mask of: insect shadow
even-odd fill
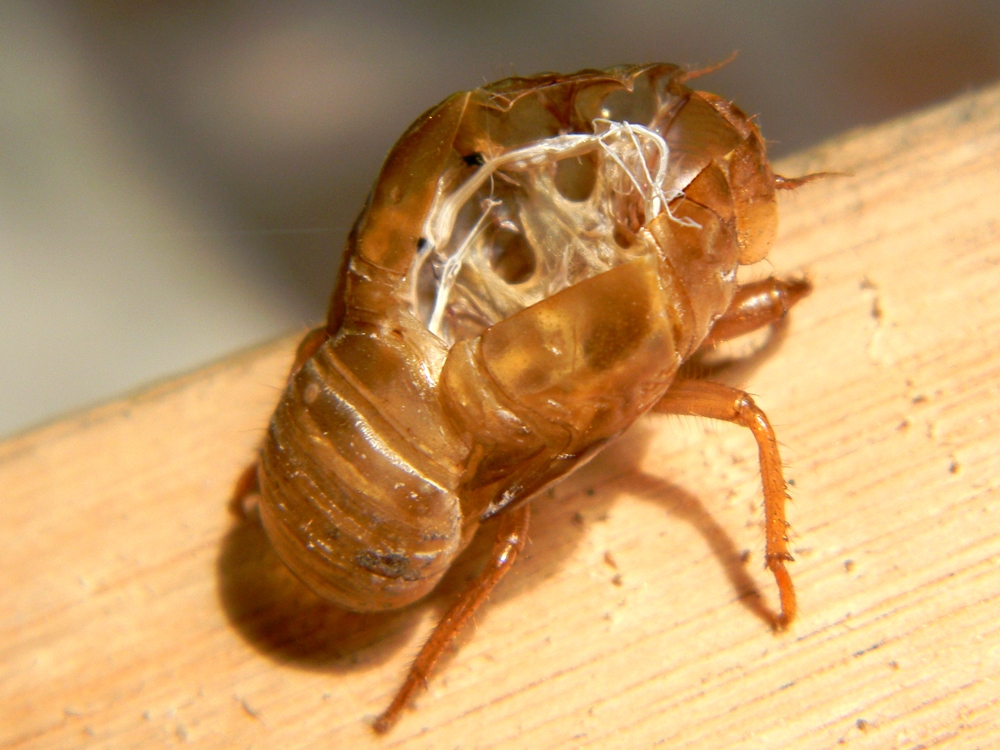
[[[732,537],[717,521],[697,496],[661,478],[642,472],[638,477],[631,479],[629,492],[633,495],[665,507],[671,515],[687,522],[697,530],[709,545],[712,552],[722,567],[738,599],[748,610],[773,629],[778,627],[779,613],[766,605],[759,587],[747,570],[748,555],[738,549]]]
[[[256,516],[238,520],[223,540],[217,564],[219,598],[229,622],[252,646],[271,659],[308,669],[349,672],[386,662],[398,649],[409,647],[428,607],[438,618],[477,573],[487,557],[495,535],[495,520],[485,523],[431,596],[401,609],[370,613],[351,612],[321,599],[297,579],[277,557]],[[592,461],[535,500],[529,544],[513,571],[491,595],[493,604],[517,596],[555,575],[583,539],[591,525],[608,518],[618,497],[625,492],[663,506],[670,515],[688,522],[703,536],[726,573],[738,599],[757,617],[773,626],[777,615],[764,605],[760,590],[746,569],[745,557],[698,497],[660,477],[643,472],[640,465],[656,426],[644,419]],[[489,617],[489,605],[476,616],[479,622]],[[471,635],[471,627],[455,641],[458,646]],[[438,669],[457,651],[449,649]]]
[[[458,558],[431,595],[405,607],[383,612],[355,613],[325,601],[298,580],[278,558],[256,516],[238,520],[223,539],[217,563],[218,593],[227,619],[249,643],[273,660],[325,671],[350,671],[382,663],[400,648],[412,643],[413,630],[424,620],[423,613],[431,608],[437,620],[481,569],[491,549],[498,519],[484,523],[466,550]],[[588,496],[580,492],[580,502],[551,504],[546,496],[539,498],[529,547],[520,558],[512,576],[492,593],[491,602],[501,601],[551,577],[585,534],[585,527],[571,520],[576,514],[601,516],[614,497]],[[488,618],[490,608],[486,606],[477,619]]]

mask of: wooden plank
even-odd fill
[[[469,554],[433,597],[398,613],[361,617],[320,604],[279,567],[257,527],[237,524],[225,507],[235,479],[254,452],[292,354],[292,340],[278,342],[131,398],[15,438],[0,447],[0,570],[0,744],[6,747],[353,747],[435,748],[724,747],[968,747],[996,745],[1000,664],[1000,281],[1000,87],[877,128],[853,133],[778,165],[786,175],[827,168],[851,172],[783,197],[783,229],[769,263],[776,271],[809,273],[817,289],[796,310],[776,347],[725,375],[758,395],[780,434],[795,501],[790,507],[801,615],[789,633],[773,636],[759,607],[774,600],[774,584],[762,570],[758,479],[752,440],[736,427],[652,417],[537,505],[529,550],[391,735],[378,739],[365,723],[387,704],[413,654],[457,587],[476,569]]]

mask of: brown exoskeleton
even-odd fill
[[[765,415],[745,392],[702,380],[677,378],[679,366],[700,350],[778,320],[810,288],[806,282],[771,279],[738,286],[736,268],[765,258],[776,230],[775,190],[802,184],[772,174],[757,126],[733,104],[683,85],[693,74],[672,65],[655,64],[508,79],[450,97],[421,116],[394,146],[350,238],[326,325],[304,339],[266,439],[258,469],[263,526],[285,565],[321,596],[354,611],[400,608],[430,593],[484,520],[501,515],[491,559],[442,620],[415,661],[401,690],[374,727],[388,729],[457,631],[505,574],[526,542],[530,499],[590,458],[646,412],[699,415],[750,428],[759,448],[766,523],[766,562],[780,589],[779,629],[795,617],[795,596],[786,563],[785,485],[775,437]]]

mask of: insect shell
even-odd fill
[[[515,510],[588,459],[666,397],[680,365],[698,349],[734,300],[737,267],[765,257],[776,229],[775,184],[756,125],[729,101],[684,87],[689,74],[674,65],[656,64],[507,79],[450,97],[418,118],[389,153],[366,207],[352,230],[326,325],[306,337],[270,427],[259,466],[262,523],[283,562],[321,596],[353,611],[401,608],[431,591],[485,519]]]

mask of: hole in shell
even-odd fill
[[[534,274],[536,267],[536,260],[534,252],[527,240],[521,233],[505,229],[498,229],[493,238],[490,265],[500,278],[509,284],[517,284],[526,281]]]
[[[635,242],[635,234],[630,231],[619,221],[615,221],[613,233],[613,238],[616,244],[621,248],[629,248]]]
[[[631,192],[616,195],[613,201],[615,216],[613,239],[618,246],[624,248],[632,247],[638,233],[645,224],[645,213],[643,201],[638,193]]]
[[[585,154],[560,160],[556,164],[554,180],[555,187],[562,196],[568,200],[576,202],[586,201],[590,196],[596,183],[598,166],[595,154],[591,152]]]
[[[659,107],[658,97],[652,87],[648,76],[640,76],[633,81],[632,89],[619,89],[611,91],[603,100],[599,112],[601,117],[620,122],[627,122],[644,125],[648,125],[656,114]]]

